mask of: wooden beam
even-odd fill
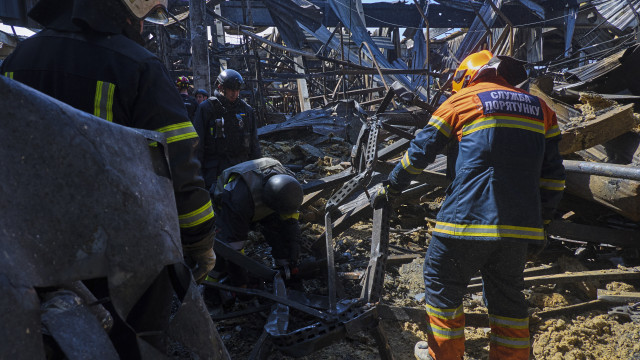
[[[296,80],[297,84],[299,103],[301,111],[306,111],[311,109],[309,98],[309,95],[306,78]],[[295,58],[296,70],[298,73],[303,74],[305,73],[302,56],[296,56]]]
[[[567,306],[550,310],[537,312],[532,316],[532,321],[536,318],[544,319],[551,318],[556,318],[562,316],[570,316],[584,312],[596,309],[604,308],[609,307],[607,303],[601,300],[594,300],[586,302]]]
[[[640,292],[623,292],[613,291],[601,289],[597,289],[597,299],[600,300],[612,303],[636,303],[640,302]]]
[[[550,235],[568,239],[582,241],[597,244],[606,244],[626,248],[640,248],[640,233],[637,231],[606,228],[589,225],[585,225],[564,221],[553,221],[549,226],[547,230]]]
[[[630,130],[637,125],[633,114],[633,104],[629,104],[624,106],[614,108],[592,120],[581,123],[574,127],[569,127],[572,123],[561,125],[562,135],[562,139],[559,145],[560,154],[564,155],[569,154],[577,151],[587,149],[617,137]]]
[[[524,279],[525,287],[540,285],[566,283],[574,283],[582,281],[601,281],[636,280],[640,280],[640,272],[629,270],[613,269],[611,270],[599,270],[568,273],[527,277]],[[472,284],[467,287],[468,292],[473,292],[482,290],[482,284]]]
[[[543,275],[556,274],[560,267],[556,264],[551,265],[543,265],[536,267],[525,269],[524,272],[525,276],[534,276]],[[482,277],[478,276],[471,279],[469,284],[480,284],[482,281]]]

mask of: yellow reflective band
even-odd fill
[[[520,329],[525,329],[529,327],[529,318],[512,318],[494,315],[489,315],[489,319],[490,325],[494,325],[505,328]]]
[[[489,117],[484,117],[476,120],[464,126],[462,134],[463,136],[483,129],[501,127],[521,129],[538,133],[543,134],[545,133],[544,124],[540,122],[516,117],[508,117],[504,116],[498,117],[491,116]]]
[[[212,278],[212,277],[208,275],[205,277],[205,281],[208,281],[217,283],[218,281],[218,279]]]
[[[427,124],[433,126],[436,128],[444,135],[448,138],[450,137],[451,133],[451,127],[444,119],[434,116],[432,116]]]
[[[113,98],[115,90],[115,84],[107,82],[101,81],[97,81],[94,102],[94,115],[101,118],[111,122],[113,121],[113,115],[112,111],[113,103]]]
[[[98,81],[96,86],[96,90],[94,100],[94,111],[93,115],[100,117],[100,106],[102,94],[102,86],[103,82],[102,81]]]
[[[460,338],[464,337],[464,327],[458,328],[453,328],[451,329],[438,326],[434,324],[428,323],[427,326],[427,333],[441,338],[452,339]]]
[[[509,337],[498,335],[492,333],[490,337],[490,341],[500,346],[511,348],[520,349],[529,348],[529,338],[519,338]]]
[[[437,308],[427,304],[426,309],[427,315],[439,318],[445,320],[452,320],[464,315],[463,307],[461,304],[458,308],[452,309],[447,309]]]
[[[165,134],[166,138],[168,144],[174,142],[187,139],[193,138],[197,138],[198,136],[191,122],[191,121],[174,124],[157,129],[156,131],[160,132]]]
[[[523,227],[507,225],[491,225],[469,224],[456,224],[440,222],[437,222],[433,232],[463,237],[502,237],[519,238],[535,240],[544,240],[544,232],[542,228]]]
[[[211,201],[208,201],[205,205],[198,209],[187,214],[179,215],[180,228],[188,228],[196,226],[214,217],[214,212]]]
[[[113,99],[115,91],[115,84],[109,84],[108,94],[107,101],[107,109],[106,120],[110,122],[113,122]]]
[[[229,178],[227,182],[224,186],[223,188],[226,188],[228,184],[229,184],[236,179],[237,175],[237,174],[233,173],[235,174],[232,174]]]
[[[15,72],[5,72],[4,75],[9,78],[12,79],[13,79],[14,73]]]
[[[403,157],[401,161],[404,170],[411,174],[415,175],[421,173],[423,169],[419,169],[413,166],[409,158],[408,151],[407,151]]]
[[[289,214],[281,214],[279,215],[281,220],[293,219],[298,220],[299,218],[299,213],[297,212]]]
[[[545,138],[549,138],[557,136],[561,134],[561,132],[558,126],[559,125],[554,125],[548,129],[547,130],[545,134]]]
[[[540,178],[540,188],[548,190],[561,191],[563,191],[565,187],[565,180],[549,179],[544,178]]]

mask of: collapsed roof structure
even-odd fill
[[[167,26],[144,25],[148,48],[155,51],[174,75],[193,75],[197,88],[210,89],[221,67],[239,70],[249,86],[242,92],[261,118],[261,139],[291,139],[291,131],[308,131],[326,137],[338,137],[354,146],[351,166],[338,174],[305,182],[305,206],[334,191],[326,209],[325,228],[330,231],[305,244],[307,250],[328,256],[332,237],[372,214],[367,197],[376,187],[417,130],[424,126],[431,112],[449,95],[449,77],[462,58],[480,48],[526,60],[530,79],[521,85],[547,102],[557,113],[563,134],[562,151],[568,173],[566,189],[569,200],[583,199],[594,206],[601,206],[622,217],[600,219],[595,223],[574,220],[574,211],[568,211],[548,229],[554,239],[635,250],[640,246],[636,223],[640,220],[640,141],[636,103],[640,92],[638,81],[640,0],[455,0],[364,3],[344,0],[172,1],[173,23]],[[384,267],[389,258],[388,209],[373,213],[374,230],[369,264],[365,271],[361,296],[365,306],[335,298],[335,284],[327,285],[329,295],[321,300],[285,291],[281,279],[274,281],[275,294],[253,292],[282,305],[270,315],[265,331],[283,353],[302,357],[351,331],[370,330],[375,334],[382,358],[393,358],[376,318],[415,320],[424,314],[410,310],[371,305],[381,300]],[[443,153],[435,164],[418,176],[418,183],[404,194],[404,199],[418,198],[429,189],[447,186],[446,159]],[[30,3],[17,0],[0,6],[0,16],[6,24],[29,25],[24,14]],[[321,322],[288,332],[288,306]],[[12,47],[19,42],[19,36],[0,33],[0,41]],[[265,334],[251,353],[256,359],[264,350]],[[248,262],[259,273],[272,280],[273,272]],[[613,274],[619,278],[638,277],[623,271]],[[314,149],[306,148],[314,159],[323,156]],[[484,323],[486,319],[469,317],[469,323]],[[216,249],[231,257],[235,256],[224,247]],[[201,24],[210,26],[211,41],[207,41],[207,30]],[[534,280],[559,282],[558,277]]]

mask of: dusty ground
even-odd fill
[[[640,325],[608,314],[606,309],[569,316],[542,320],[531,318],[532,359],[640,359]],[[396,231],[391,234],[391,245],[414,250],[421,255],[411,263],[387,267],[383,303],[398,306],[421,307],[425,304],[420,295],[424,290],[422,279],[422,259],[429,237],[427,229],[419,228],[412,231]],[[615,282],[607,283],[592,282],[562,286],[539,286],[527,290],[526,295],[532,311],[547,310],[588,301],[592,289],[607,289],[621,292],[635,291],[639,284]],[[370,224],[360,223],[336,238],[336,265],[339,272],[363,271],[368,261]],[[261,326],[265,320],[265,313],[217,323],[220,333],[234,359],[246,359],[253,345],[262,332]],[[302,358],[312,360],[347,359],[380,359],[375,341],[368,334],[364,333],[343,340]],[[389,339],[390,345],[396,359],[413,359],[413,345],[418,341],[426,338],[424,325],[390,321],[384,321],[383,326]],[[466,340],[466,359],[488,359],[489,328],[469,328],[465,330]],[[578,271],[588,269],[585,265],[570,255],[564,254],[554,259],[563,271]],[[481,293],[470,295],[465,301],[465,311],[487,313],[481,301]],[[360,290],[359,281],[342,279],[347,294],[356,298]],[[319,281],[309,287],[310,291],[318,291],[321,295],[326,290]],[[322,229],[319,225],[307,226],[307,234],[319,234]],[[275,349],[269,359],[291,359]],[[540,263],[529,263],[529,267]]]
[[[534,315],[531,320],[532,359],[640,359],[640,325],[608,313],[606,308],[565,316],[541,319]],[[394,266],[387,266],[384,287],[383,304],[420,308],[424,306],[423,295],[422,264],[429,238],[429,223],[436,215],[441,197],[436,191],[428,197],[432,202],[419,205],[402,206],[392,220],[390,237],[391,251],[417,254],[414,261]],[[340,138],[311,139],[306,138],[290,143],[263,143],[263,152],[288,164],[300,164],[297,173],[301,181],[317,178],[341,171],[349,159],[349,148]],[[640,290],[640,276],[637,282],[621,283],[584,282],[575,284],[538,286],[524,290],[532,313],[563,307],[595,299],[597,288],[623,292]],[[622,257],[611,250],[591,249],[590,256],[575,256],[576,246],[554,241],[544,257],[528,264],[528,268],[545,264],[557,264],[561,271],[576,271],[615,267]],[[365,270],[369,259],[371,228],[370,222],[361,222],[335,237],[336,270],[340,273],[352,273]],[[262,333],[267,313],[257,313],[217,323],[218,329],[233,359],[247,359],[254,345]],[[376,345],[370,334],[362,333],[350,336],[302,358],[312,360],[367,359],[380,359]],[[413,359],[413,348],[416,342],[426,338],[424,325],[386,320],[382,323],[395,359]],[[488,359],[489,329],[467,327],[465,331],[466,341],[465,359]],[[303,210],[303,235],[314,239],[322,233],[322,212],[324,205],[321,201]],[[468,295],[464,302],[466,312],[487,313],[479,293]],[[326,280],[321,277],[313,280],[305,280],[302,285],[308,293],[326,295]],[[340,279],[345,298],[358,298],[361,286],[357,280]],[[311,156],[298,146],[305,143],[313,143],[326,155],[314,162],[308,163]],[[258,241],[252,241],[248,254],[268,262],[263,255],[269,251]],[[290,330],[309,324],[309,319],[295,318],[299,313],[292,312]],[[256,305],[256,299],[245,302],[238,302],[230,309],[235,311]],[[293,359],[273,348],[268,359]],[[595,103],[594,99],[585,103]]]

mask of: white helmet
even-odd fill
[[[141,20],[145,20],[153,23],[162,24],[166,24],[168,21],[168,13],[167,9],[168,5],[168,0],[121,0],[124,3],[134,16]]]

